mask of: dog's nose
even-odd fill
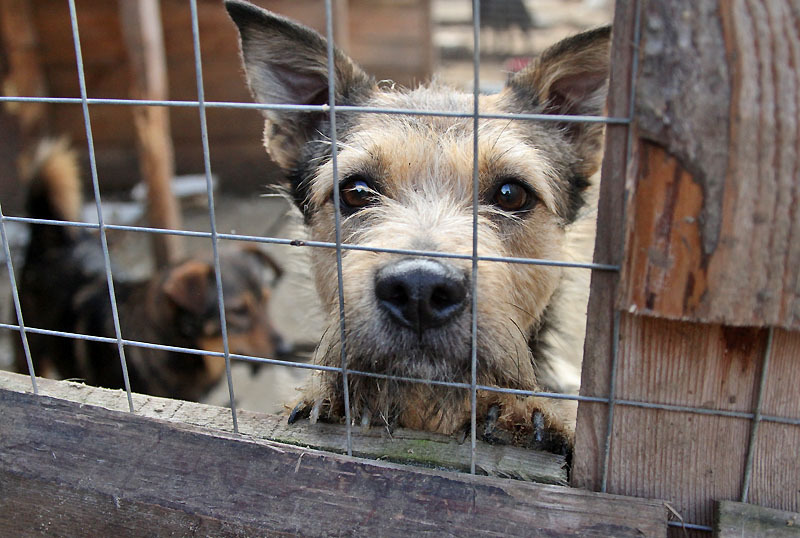
[[[375,293],[380,306],[397,323],[420,333],[424,330],[441,326],[457,316],[464,308],[468,294],[467,280],[463,274],[451,265],[430,259],[406,259],[383,267],[377,272],[375,280]]]

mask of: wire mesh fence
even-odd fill
[[[17,324],[0,323],[0,329],[19,332],[34,392],[38,392],[33,361],[27,338],[30,333],[113,344],[117,349],[130,411],[135,413],[126,361],[126,349],[134,347],[180,352],[196,356],[210,356],[224,358],[233,430],[238,433],[236,396],[231,369],[231,361],[269,364],[341,374],[347,439],[346,453],[352,455],[353,447],[349,376],[360,376],[468,390],[471,396],[471,472],[475,474],[475,448],[477,441],[477,392],[481,391],[608,404],[609,409],[602,470],[602,492],[607,490],[609,449],[616,405],[753,420],[741,499],[746,502],[754,454],[754,441],[760,422],[800,425],[800,419],[763,415],[761,411],[761,393],[754,413],[740,412],[630,400],[617,397],[615,387],[616,360],[612,363],[611,384],[607,397],[594,397],[563,393],[532,391],[478,384],[477,342],[480,262],[552,266],[594,271],[619,272],[617,265],[558,260],[492,256],[482,255],[478,248],[479,180],[479,120],[498,119],[511,121],[597,123],[630,126],[633,118],[641,20],[638,6],[632,69],[630,111],[627,117],[586,116],[541,114],[491,114],[479,112],[481,46],[480,0],[473,0],[473,112],[467,113],[338,105],[335,101],[333,0],[324,1],[328,51],[328,105],[261,104],[205,100],[203,77],[203,55],[199,29],[197,0],[187,1],[191,16],[197,99],[187,101],[95,98],[88,96],[82,53],[87,44],[81,41],[75,0],[69,0],[70,25],[73,38],[80,91],[80,98],[12,96],[0,96],[0,103],[44,103],[62,106],[81,106],[86,134],[97,223],[68,222],[3,215],[0,205],[0,228]],[[473,131],[472,221],[473,239],[472,254],[369,246],[347,243],[342,237],[336,118],[355,113],[471,118]],[[216,224],[214,192],[212,178],[213,162],[210,150],[206,112],[210,109],[230,109],[316,112],[328,114],[330,124],[331,157],[334,178],[332,187],[335,212],[335,241],[331,242],[218,232]],[[364,251],[420,257],[471,260],[471,379],[469,383],[397,376],[354,369],[348,366],[347,339],[342,259],[348,251]],[[228,339],[219,246],[223,241],[233,241],[335,250],[337,268],[341,365],[337,367],[274,358],[238,354],[231,351]],[[210,231],[204,232],[109,224],[105,220],[92,131],[92,109],[100,106],[145,106],[195,108],[199,116]],[[223,351],[217,352],[127,339],[120,325],[114,279],[106,234],[110,230],[151,234],[167,234],[211,240]],[[90,229],[99,232],[115,334],[113,338],[66,332],[26,325],[6,230],[6,222]],[[711,527],[689,523],[671,522],[691,530],[710,531]],[[761,390],[767,371],[768,344],[764,359]],[[620,319],[618,314],[613,320],[614,332],[618,335]]]

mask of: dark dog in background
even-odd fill
[[[34,223],[19,283],[21,306],[26,326],[94,336],[116,338],[102,251],[97,236],[81,228]],[[223,351],[214,263],[201,259],[190,259],[159,271],[147,280],[126,280],[123,272],[114,270],[114,284],[122,335],[127,340],[218,352]],[[270,358],[283,349],[282,340],[271,324],[267,312],[270,291],[265,278],[265,269],[270,268],[278,280],[282,270],[267,254],[255,248],[246,248],[222,253],[220,258],[230,353]],[[221,378],[225,371],[224,357],[199,355],[125,345],[125,353],[132,391],[160,396],[199,401]],[[77,157],[64,141],[40,143],[23,174],[29,181],[27,209],[30,218],[79,221],[82,202]],[[116,344],[28,333],[32,361],[37,375],[83,380],[88,384],[111,388],[124,387],[122,371]],[[16,363],[17,371],[27,372],[27,363],[20,344]]]
[[[473,251],[473,95],[435,82],[412,90],[377,82],[337,48],[333,59],[336,104],[387,109],[454,112],[451,116],[340,112],[337,116],[338,176],[334,177],[328,114],[265,109],[264,141],[270,155],[284,169],[295,200],[314,240],[335,242],[333,181],[339,181],[342,242],[355,245],[430,251],[470,256]],[[609,63],[610,27],[575,35],[554,45],[522,71],[514,75],[500,94],[479,96],[479,113],[493,115],[512,113],[555,115],[550,122],[482,118],[478,130],[478,249],[479,255],[591,262],[604,130],[602,124],[559,121],[565,115],[601,115],[604,109]],[[341,256],[348,368],[391,376],[469,384],[471,379],[472,328],[471,260],[388,254],[349,248]],[[477,384],[486,386],[577,394],[579,387],[590,273],[584,269],[480,261],[477,277]],[[263,103],[318,105],[328,103],[327,41],[311,29],[242,1],[228,0],[226,6],[240,33],[243,61],[254,100]],[[470,425],[471,399],[468,390],[353,374],[347,377],[351,418],[364,426],[405,427],[452,434]],[[484,438],[559,451],[569,450],[574,431],[577,403],[570,401],[477,390],[477,411]],[[315,361],[330,368],[342,365],[336,253],[331,249],[310,249],[315,284],[330,324],[321,341]],[[346,414],[342,375],[334,371],[317,371],[290,418],[342,420]]]

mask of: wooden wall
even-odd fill
[[[798,321],[800,200],[800,133],[797,128],[800,87],[800,2],[793,0],[748,1],[678,0],[671,2],[641,0],[641,44],[635,44],[636,0],[617,2],[610,114],[628,117],[632,59],[639,51],[632,132],[623,126],[609,128],[596,261],[622,265],[621,275],[596,273],[593,282],[582,389],[584,395],[727,412],[733,417],[619,404],[613,406],[607,461],[605,457],[610,407],[602,403],[580,403],[573,485],[614,493],[665,499],[688,522],[711,526],[715,500],[741,500],[793,512],[800,510],[800,337]],[[753,420],[746,415],[757,412],[761,400],[760,413],[796,423],[760,422],[752,444]],[[745,477],[750,456],[753,461],[749,485]]]
[[[390,78],[406,85],[428,79],[432,70],[429,0],[378,1],[364,0],[337,0],[336,5],[337,20],[347,22],[336,25],[337,37],[356,60],[379,78]],[[20,4],[19,0],[0,0],[0,7],[6,7],[6,20],[13,18],[15,28],[22,28],[19,18],[34,31],[35,48],[12,42],[13,51],[25,50],[37,53],[44,84],[35,95],[78,98],[79,90],[67,2],[60,0],[37,0]],[[210,138],[212,170],[220,176],[224,189],[252,190],[274,181],[278,172],[266,157],[260,142],[262,125],[259,112],[253,111],[208,109],[207,113]],[[128,57],[120,25],[118,2],[105,0],[77,0],[76,4],[85,65],[88,96],[99,98],[129,98],[131,82]],[[237,33],[224,10],[221,0],[198,0],[198,9],[206,100],[251,102],[239,63]],[[128,187],[138,181],[139,173],[131,108],[116,106],[93,106],[91,110],[100,179],[104,188]],[[175,100],[196,100],[195,73],[189,4],[184,0],[161,0],[161,7],[168,72],[169,98]],[[172,108],[170,112],[171,133],[175,149],[177,174],[203,173],[198,112],[193,108]],[[42,131],[53,134],[68,133],[77,144],[85,143],[81,106],[75,105],[51,105],[46,107]],[[324,32],[324,3],[317,0],[262,0],[255,2]],[[33,90],[24,84],[5,88],[29,96]]]

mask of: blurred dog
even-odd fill
[[[468,117],[340,112],[337,116],[338,178],[333,175],[328,113],[265,110],[265,144],[272,158],[287,171],[292,193],[314,240],[334,242],[333,181],[339,181],[343,241],[354,245],[422,250],[471,256],[473,249],[473,96],[436,83],[410,90],[379,84],[339,50],[334,51],[335,92],[337,105],[454,112]],[[563,115],[601,115],[604,107],[609,63],[610,27],[583,33],[556,44],[512,79],[500,94],[480,97],[481,114],[526,113],[554,115],[553,121],[480,120],[478,131],[479,216],[476,224],[479,255],[589,262],[593,252],[596,202],[604,134],[603,124],[564,121]],[[347,249],[342,256],[346,356],[349,369],[428,380],[471,383],[471,260],[387,254]],[[579,387],[589,278],[586,270],[527,264],[480,261],[477,276],[477,384],[495,387],[576,393]],[[242,1],[228,0],[226,6],[240,33],[243,62],[254,99],[261,103],[320,105],[328,102],[327,42],[314,31]],[[351,374],[349,378],[351,417],[363,425],[402,426],[449,434],[464,430],[470,422],[469,390]],[[484,438],[559,451],[568,451],[574,431],[576,402],[479,390],[477,405]],[[341,365],[336,254],[332,249],[311,249],[317,292],[332,321],[319,346],[317,362],[328,367]],[[290,418],[341,419],[345,414],[342,375],[319,371]]]
[[[102,251],[97,236],[81,228],[33,224],[19,284],[22,313],[28,327],[112,338],[116,338]],[[189,259],[158,272],[146,280],[126,280],[124,273],[114,270],[114,284],[123,339],[216,352],[223,351],[214,264],[203,259]],[[265,267],[271,268],[277,281],[282,273],[280,267],[265,253],[253,247],[222,253],[220,258],[230,353],[271,358],[284,347],[281,337],[273,328],[267,313],[270,291],[265,280]],[[225,373],[224,357],[204,356],[126,345],[125,352],[132,391],[198,401]],[[30,183],[26,209],[31,218],[79,221],[82,202],[77,157],[64,141],[47,141],[39,145],[24,174]],[[116,344],[27,333],[36,374],[83,380],[89,384],[111,388],[124,388],[123,376]],[[16,365],[18,371],[27,373],[27,363],[20,344]]]

